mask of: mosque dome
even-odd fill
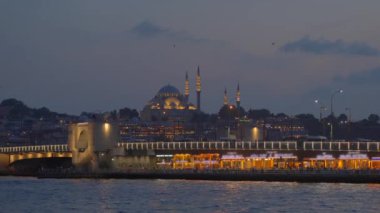
[[[179,90],[175,87],[169,84],[163,87],[158,91],[157,96],[166,97],[180,96],[181,94]]]
[[[159,89],[155,96],[150,100],[141,112],[141,116],[142,120],[147,121],[191,121],[197,111],[195,110],[200,110],[200,78],[199,69],[198,67],[197,80],[197,104],[198,108],[189,102],[189,97],[190,91],[188,78],[186,73],[185,84],[185,89],[184,87],[185,94],[183,94],[174,86],[168,84]]]

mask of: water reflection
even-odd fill
[[[380,184],[339,184],[323,183],[311,184],[301,183],[259,182],[201,181],[171,180],[103,180],[80,179],[76,180],[60,180],[48,179],[42,180],[30,178],[0,177],[0,204],[2,212],[12,212],[16,211],[39,212],[38,210],[102,212],[259,212],[319,212],[323,211],[334,212],[358,211],[363,212],[376,212],[380,206],[378,196],[380,189]]]

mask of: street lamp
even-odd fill
[[[352,116],[351,108],[347,107],[346,106],[345,110],[348,111],[348,139],[351,140],[352,136],[351,128]]]
[[[344,92],[342,91],[344,90],[340,89],[336,91],[333,93],[332,92],[331,99],[331,109],[330,107],[331,112],[331,116],[334,116],[333,107],[333,101],[336,94],[340,94]]]
[[[231,123],[231,112],[233,109],[233,105],[228,105],[227,112],[228,110],[228,125],[227,134],[228,140],[230,139]]]
[[[324,120],[322,120],[323,118],[323,111],[327,111],[327,107],[323,104],[322,104],[317,98],[314,102],[319,105],[320,110],[319,121],[322,125],[322,135],[325,136],[326,136],[326,125]]]
[[[319,105],[320,111],[319,119],[321,123],[323,116],[323,111],[326,111],[327,110],[326,106],[321,103],[320,102],[317,98],[316,100],[314,100],[315,103]]]
[[[332,142],[333,138],[332,140],[333,128],[333,122],[331,121],[332,122],[328,122],[327,125],[330,126],[330,139]]]
[[[330,140],[333,141],[333,120],[334,116],[333,105],[333,101],[336,94],[340,94],[344,92],[342,91],[344,90],[340,89],[338,90],[333,93],[332,92],[331,99],[331,110],[330,108],[331,112],[331,116],[330,120],[331,118],[330,129]]]

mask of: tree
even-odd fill
[[[33,117],[38,118],[36,119],[41,119],[41,118],[45,119],[49,119],[54,118],[55,113],[51,112],[48,108],[44,107],[41,108],[37,109],[34,109],[33,112]]]
[[[10,98],[12,99],[7,99],[2,101],[0,105],[2,106],[11,107],[26,107],[26,105],[22,102],[16,99]]]
[[[238,111],[236,107],[232,105],[225,105],[220,109],[218,114],[221,119],[228,120],[234,120],[234,118],[238,116]]]
[[[322,134],[322,126],[318,119],[313,116],[315,115],[309,114],[300,114],[295,116],[295,117],[300,120],[300,121],[304,126],[307,131],[312,135]]]
[[[337,119],[339,123],[340,122],[342,121],[345,122],[343,121],[348,121],[348,119],[347,115],[343,114],[340,114]]]
[[[136,117],[139,117],[139,114],[136,109],[131,109],[126,107],[121,109],[120,108],[119,113],[120,119],[124,120],[128,120]]]
[[[3,106],[11,108],[9,113],[8,115],[8,119],[11,120],[19,120],[31,114],[31,109],[30,109],[22,102],[15,99],[7,99],[3,101],[2,101],[0,105]]]
[[[368,121],[372,124],[378,124],[378,123],[380,119],[379,115],[375,114],[370,114],[368,118]]]
[[[317,121],[319,120],[315,118],[314,115],[310,114],[299,114],[295,116],[297,118],[301,120],[302,121],[310,120]]]
[[[275,117],[284,118],[288,117],[289,116],[284,113],[279,113],[275,115],[277,116]]]
[[[273,115],[269,110],[265,109],[257,109],[259,110],[250,109],[247,113],[249,118],[257,120],[264,119],[268,117],[274,116]]]

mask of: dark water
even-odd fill
[[[380,212],[380,185],[362,184],[342,184],[320,183],[309,184],[303,183],[261,182],[197,181],[175,180],[102,180],[82,179],[68,180],[44,179],[9,177],[0,177],[0,212]]]

